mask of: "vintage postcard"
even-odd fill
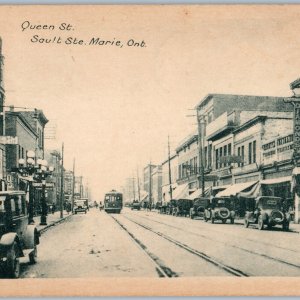
[[[300,26],[300,5],[25,5],[0,7],[0,296],[255,296],[300,296],[300,38],[296,31]]]

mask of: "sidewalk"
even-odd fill
[[[39,233],[41,233],[45,232],[48,228],[56,225],[62,222],[68,218],[72,216],[71,212],[68,214],[64,209],[63,213],[63,217],[61,220],[60,215],[60,211],[58,211],[53,214],[51,213],[47,215],[47,225],[40,225],[40,216],[37,216],[33,218],[35,222],[36,227]]]

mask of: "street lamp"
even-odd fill
[[[26,156],[28,156],[26,160],[22,158],[18,160],[19,166],[16,170],[21,176],[28,177],[29,187],[29,204],[28,208],[29,220],[28,219],[29,224],[34,223],[33,217],[34,215],[34,204],[33,181],[35,181],[42,184],[42,212],[40,225],[48,225],[46,220],[47,216],[47,212],[46,195],[45,197],[46,191],[46,177],[51,176],[54,169],[53,167],[47,167],[49,163],[45,160],[37,159],[35,165],[35,155],[34,151],[28,151]]]

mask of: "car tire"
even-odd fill
[[[258,228],[259,230],[263,230],[264,228],[264,224],[261,214],[258,218]]]
[[[9,249],[8,248],[7,255],[6,268],[7,274],[9,277],[10,278],[19,278],[20,272],[20,264],[19,259],[17,256],[17,245],[15,241]]]

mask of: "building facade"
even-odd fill
[[[163,166],[159,165],[155,167],[152,172],[152,191],[153,205],[155,205],[162,202],[162,167]]]

